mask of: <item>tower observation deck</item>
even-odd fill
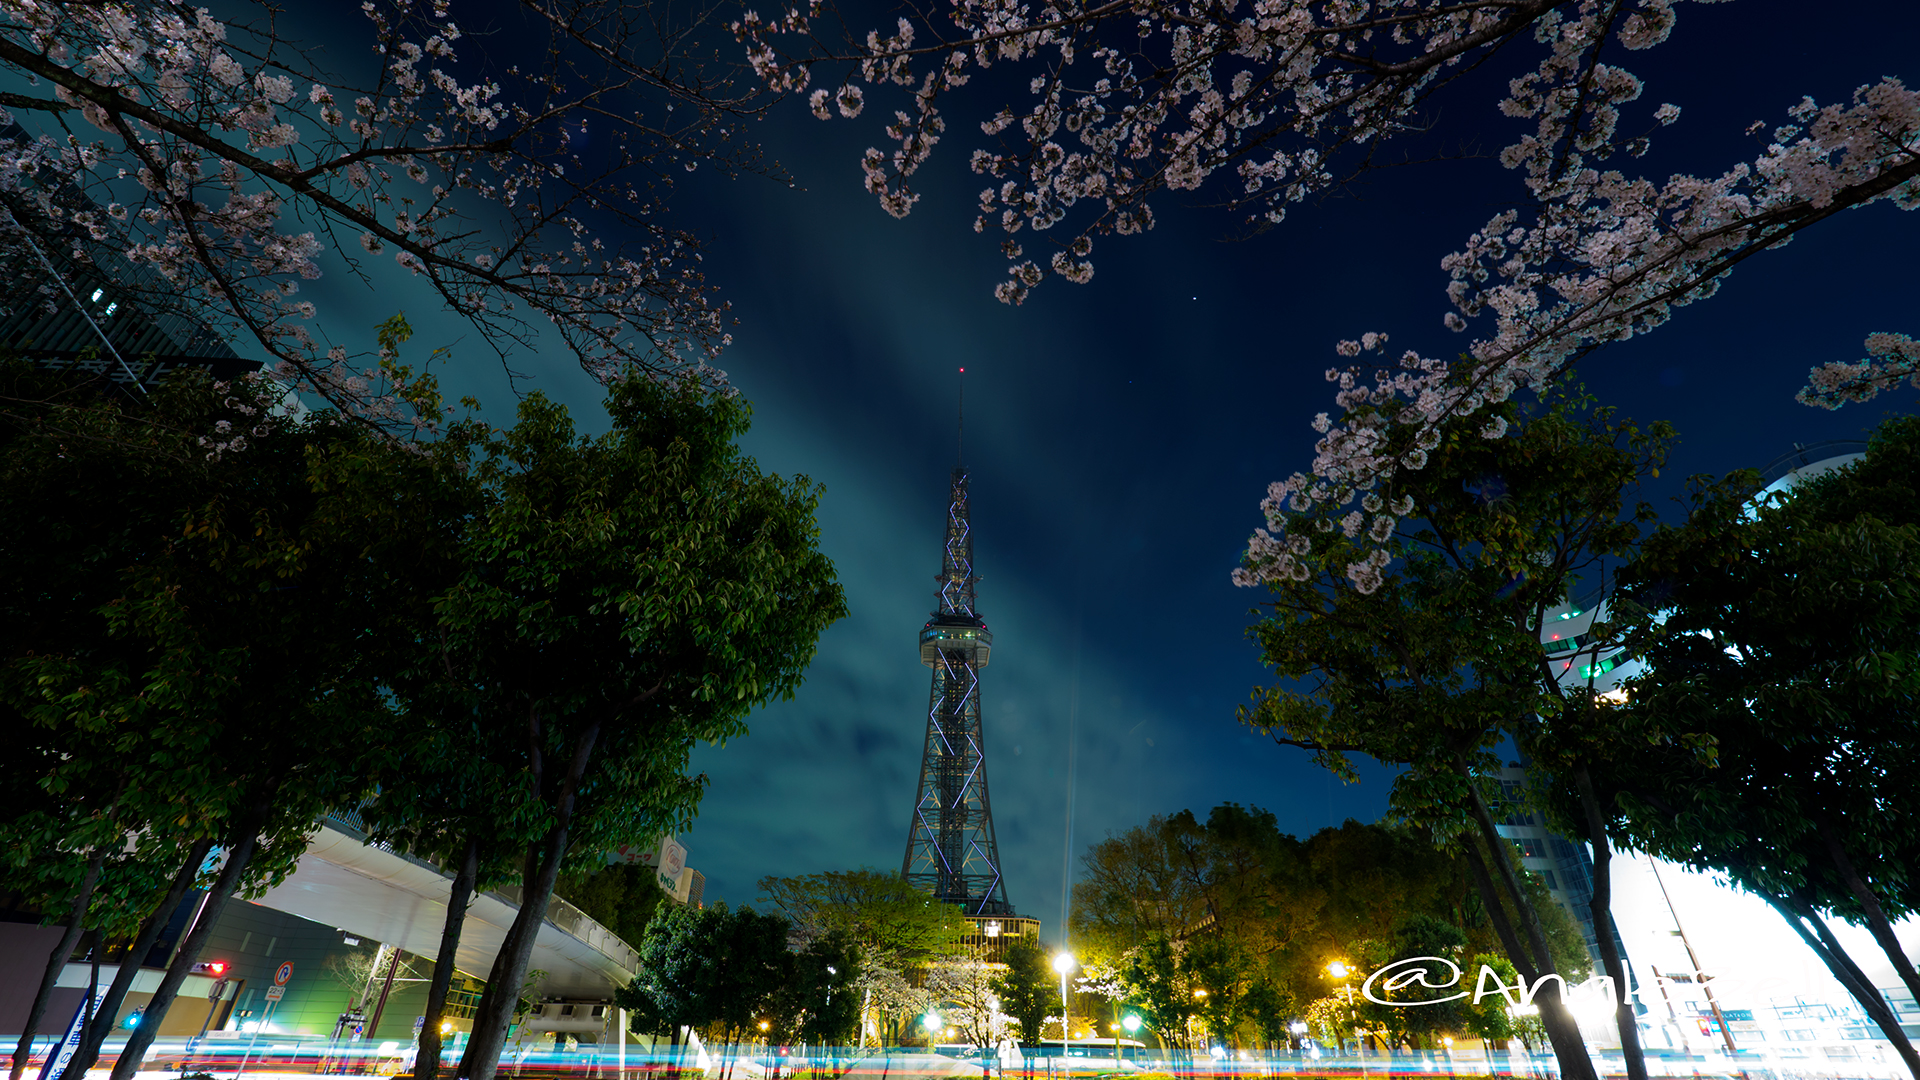
[[[968,473],[962,465],[952,471],[942,567],[938,576],[938,608],[919,633],[921,662],[932,669],[925,741],[916,802],[912,815],[901,876],[940,900],[958,905],[966,915],[1013,915],[1004,884],[991,813],[981,717],[978,671],[990,661],[992,636],[976,609]]]

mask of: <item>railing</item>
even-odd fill
[[[1776,458],[1761,470],[1762,486],[1772,484],[1794,470],[1816,462],[1841,455],[1863,453],[1869,445],[1863,440],[1829,440],[1806,444],[1794,443],[1794,449]]]
[[[614,960],[630,975],[637,974],[640,965],[637,951],[616,934],[558,895],[549,899],[545,918],[546,922],[591,946]],[[489,893],[518,908],[521,904],[522,887],[508,885],[494,890]]]
[[[544,921],[606,955],[631,976],[639,972],[638,952],[616,934],[564,899],[553,895],[549,900]],[[432,869],[451,882],[451,876],[433,864],[386,844],[369,841],[365,820],[356,809],[331,809],[322,816],[322,822],[374,848],[391,853],[424,868]],[[518,909],[524,893],[520,886],[506,885],[486,893]]]

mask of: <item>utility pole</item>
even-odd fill
[[[1703,988],[1714,1021],[1718,1026],[1730,1058],[1737,1062],[1738,1051],[1724,1016],[1718,1004],[1710,984],[1711,977],[1705,974],[1678,917],[1670,896],[1659,873],[1657,863],[1649,863],[1693,968],[1695,978]]]

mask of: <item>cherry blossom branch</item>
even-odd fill
[[[1442,264],[1452,275],[1447,326],[1464,331],[1467,317],[1492,316],[1493,332],[1469,345],[1467,361],[1454,366],[1407,351],[1397,373],[1378,371],[1369,387],[1357,369],[1328,370],[1343,417],[1338,424],[1322,412],[1313,470],[1273,484],[1262,506],[1269,524],[1250,539],[1246,563],[1233,577],[1241,586],[1300,579],[1294,541],[1284,537],[1283,511],[1362,504],[1338,522],[1348,539],[1367,538],[1346,573],[1363,593],[1377,586],[1397,520],[1413,509],[1382,499],[1398,471],[1422,469],[1446,426],[1462,425],[1523,387],[1543,387],[1593,348],[1658,328],[1676,308],[1711,295],[1735,266],[1843,210],[1891,200],[1900,209],[1920,209],[1920,95],[1892,78],[1857,89],[1850,107],[1801,101],[1758,158],[1712,180],[1677,175],[1662,186],[1588,168],[1567,179],[1550,180],[1552,153],[1546,140],[1529,140],[1527,154],[1509,163],[1529,168],[1530,184],[1542,197],[1531,226],[1520,226],[1518,210],[1501,213]],[[1846,400],[1862,400],[1920,371],[1920,348],[1903,335],[1877,334],[1868,339],[1869,362],[1818,367],[1801,400],[1833,407]],[[1369,334],[1336,348],[1344,357],[1385,348],[1385,335]],[[1496,414],[1478,429],[1482,438],[1502,438],[1507,424]]]
[[[546,319],[589,372],[606,377],[631,368],[725,384],[709,362],[726,343],[725,306],[712,303],[693,237],[669,225],[664,198],[673,167],[709,162],[754,168],[751,150],[732,150],[733,124],[757,114],[765,99],[756,92],[720,94],[731,74],[690,63],[692,38],[656,17],[657,48],[643,47],[646,24],[614,0],[522,0],[551,32],[541,66],[506,68],[517,97],[496,82],[463,80],[454,45],[463,36],[440,0],[386,0],[362,5],[380,59],[373,87],[359,92],[320,72],[299,70],[307,55],[278,36],[270,8],[259,28],[228,22],[165,0],[97,5],[70,0],[0,0],[0,68],[53,85],[52,99],[6,93],[0,105],[62,128],[0,146],[0,190],[24,228],[57,242],[74,273],[108,276],[120,297],[252,337],[292,378],[348,408],[392,420],[396,400],[353,371],[343,348],[323,346],[302,324],[316,315],[313,304],[291,300],[337,231],[355,233],[365,254],[392,253],[501,353],[538,345],[533,315]],[[591,163],[571,141],[587,115],[598,124]],[[75,113],[113,138],[88,142],[63,126]],[[314,219],[313,232],[283,233],[277,225],[291,214]],[[609,248],[599,236],[611,224],[631,238]],[[492,209],[487,226],[471,214],[474,201]],[[643,113],[672,117],[676,100],[684,119],[653,123]],[[0,249],[25,239],[0,229]],[[363,273],[357,257],[342,251],[348,269]]]
[[[1262,229],[1279,223],[1291,205],[1352,175],[1333,167],[1333,155],[1358,148],[1364,169],[1381,141],[1423,126],[1417,113],[1432,92],[1531,28],[1544,40],[1603,38],[1614,23],[1667,24],[1671,0],[1637,0],[1635,16],[1594,0],[1506,0],[1484,3],[1395,0],[1363,7],[1336,0],[1254,0],[1251,12],[1212,0],[1079,4],[1060,0],[1036,7],[1021,0],[961,0],[947,14],[959,35],[944,33],[929,13],[899,19],[894,35],[835,46],[813,30],[824,0],[769,20],[750,10],[732,26],[757,74],[775,92],[804,91],[820,65],[844,69],[838,88],[814,89],[809,101],[817,118],[860,116],[866,97],[860,85],[913,87],[911,109],[896,111],[887,132],[897,149],[864,153],[865,184],[889,214],[904,216],[918,200],[909,181],[945,130],[938,99],[970,80],[969,66],[1041,62],[1025,111],[1003,110],[982,129],[991,138],[1018,124],[1026,147],[1005,152],[974,151],[970,166],[997,185],[981,192],[976,232],[998,229],[1011,266],[995,293],[1005,302],[1019,304],[1050,269],[1024,257],[1016,232],[1050,230],[1077,215],[1082,220],[1054,245],[1051,272],[1076,283],[1091,280],[1093,239],[1153,228],[1152,195],[1201,188],[1219,169],[1237,166],[1240,184],[1223,204]],[[1076,61],[1090,57],[1100,70],[1075,81]],[[1585,106],[1577,106],[1565,123],[1580,125]],[[917,77],[913,64],[930,60],[930,69]]]

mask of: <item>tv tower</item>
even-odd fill
[[[977,612],[969,502],[969,477],[963,462],[963,440],[951,478],[937,609],[919,633],[921,662],[932,669],[925,741],[916,803],[911,817],[902,874],[908,882],[929,890],[936,899],[958,905],[967,916],[1011,916],[1014,912],[1006,894],[991,812],[982,726],[978,671],[989,663],[992,635]]]

